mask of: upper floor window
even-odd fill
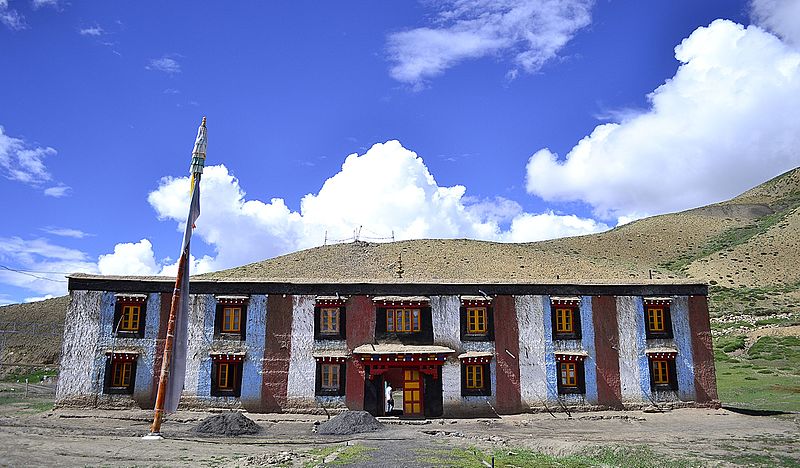
[[[393,340],[408,344],[427,344],[433,342],[433,333],[431,311],[428,298],[419,296],[384,296],[372,298],[376,308],[376,324],[375,335],[378,340]]]
[[[462,296],[460,317],[461,325],[461,341],[490,341],[494,339],[493,313],[491,305],[491,298],[480,296]]]
[[[242,307],[226,306],[223,309],[223,320],[221,332],[224,333],[241,333],[241,321]]]
[[[345,332],[346,298],[336,297],[317,297],[314,311],[315,333],[315,339],[344,339],[346,335]]]
[[[147,298],[147,294],[119,294],[115,296],[116,301],[114,312],[114,325],[113,334],[116,336],[130,338],[140,338],[144,336],[144,332]]]
[[[217,302],[214,327],[214,334],[215,338],[225,339],[242,340],[246,339],[246,320],[248,300],[248,296],[216,296]]]
[[[136,366],[138,355],[134,353],[110,353],[107,359],[105,369],[105,375],[103,389],[103,393],[108,394],[132,394],[135,386]]]
[[[394,332],[405,333],[418,332],[421,330],[420,309],[404,309],[387,309],[386,314],[386,328],[387,332]]]
[[[671,300],[667,299],[652,299],[644,298],[644,315],[646,335],[647,338],[672,338],[673,336],[670,309]]]
[[[581,335],[580,298],[574,297],[567,298],[551,297],[551,309],[552,331],[554,340],[580,339]]]

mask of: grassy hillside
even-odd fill
[[[529,281],[560,280],[630,281],[687,278],[710,284],[710,307],[717,354],[719,387],[722,401],[771,408],[800,410],[800,363],[797,340],[800,333],[800,167],[772,179],[728,201],[678,213],[645,218],[600,234],[522,244],[505,244],[467,240],[418,240],[381,244],[359,242],[318,247],[227,270],[205,274],[200,278],[311,278],[333,280],[364,279],[387,281],[433,281],[440,279]],[[63,323],[66,297],[33,304],[0,307],[0,321],[17,320]],[[49,359],[59,351],[58,343],[39,344],[20,342],[14,360]]]

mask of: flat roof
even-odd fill
[[[708,295],[708,286],[691,279],[662,279],[627,281],[623,280],[587,280],[583,281],[554,279],[541,281],[533,280],[484,279],[480,281],[435,279],[421,281],[374,279],[286,278],[250,278],[220,279],[199,278],[190,280],[190,294],[242,295],[246,294],[340,295],[413,296],[448,295],[474,295],[482,292],[488,295],[544,295],[561,296],[606,295],[667,296],[682,295]],[[111,291],[117,293],[172,292],[175,281],[174,277],[158,276],[111,276],[76,273],[67,276],[69,290]]]

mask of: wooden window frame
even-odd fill
[[[386,304],[376,303],[375,308],[375,339],[384,340],[410,345],[415,344],[421,345],[433,343],[434,338],[433,334],[432,315],[430,306],[426,304]],[[418,311],[418,321],[413,316],[405,313],[406,317],[401,317],[400,327],[398,332],[398,310]],[[410,329],[412,331],[401,331]]]
[[[580,305],[575,304],[567,305],[563,304],[551,304],[552,336],[554,340],[578,340],[582,338]],[[569,311],[569,323],[570,327],[566,330],[562,326],[565,322],[562,314],[560,317],[560,311]]]
[[[650,376],[651,391],[674,391],[678,390],[678,385],[676,371],[676,359],[673,357],[650,357],[648,364]]]
[[[346,307],[337,305],[317,305],[314,310],[314,338],[317,340],[341,340],[346,338]],[[337,327],[336,331],[323,330],[323,323],[325,320],[324,311],[336,309],[336,315],[335,322]]]
[[[345,396],[346,380],[346,362],[337,361],[329,362],[323,362],[318,360],[316,363],[315,396]],[[336,386],[324,385],[323,386],[325,377],[324,372],[324,368],[333,369],[337,369],[338,375],[338,381]]]
[[[643,309],[644,313],[645,330],[647,339],[662,338],[673,338],[673,332],[671,318],[670,304],[645,304]],[[655,322],[661,325],[660,328],[651,326],[654,321],[650,318],[660,316],[660,322]],[[655,314],[657,310],[659,314]]]
[[[461,392],[462,396],[491,396],[491,369],[489,363],[462,362],[461,365]],[[478,369],[480,376],[480,382],[475,381]],[[470,381],[472,377],[472,383]],[[475,386],[479,384],[481,386]]]
[[[493,309],[489,303],[484,304],[463,304],[460,308],[460,337],[462,341],[494,341],[494,318]],[[484,315],[484,332],[478,332],[470,329],[470,310],[481,309],[485,310]]]
[[[108,356],[106,361],[103,391],[104,394],[133,394],[135,387],[136,378],[137,360],[136,358],[121,359]],[[127,382],[124,382],[126,367],[127,369]],[[124,381],[117,380],[118,375]]]
[[[585,383],[585,368],[583,360],[573,360],[567,361],[556,361],[557,382],[558,394],[586,394]],[[563,378],[564,376],[563,372],[566,367],[567,371],[571,367],[574,371],[573,377],[574,381],[570,383],[569,379],[565,382]]]
[[[113,321],[112,335],[121,338],[143,338],[146,321],[147,309],[147,300],[143,300],[137,301],[118,298],[115,303]],[[138,307],[138,313],[135,318],[135,324],[133,317],[126,317],[126,310],[133,310]]]
[[[249,303],[246,299],[234,303],[223,300],[217,301],[214,323],[214,338],[222,340],[246,341],[247,315],[247,311]],[[228,322],[226,314],[226,310],[235,310],[239,309],[238,329],[234,326],[235,322]]]
[[[223,316],[221,329],[221,333],[226,334],[241,334],[241,327],[242,307],[240,306],[229,305],[223,304]]]
[[[211,375],[211,386],[210,393],[212,397],[240,397],[241,393],[241,389],[243,365],[243,361],[239,360],[221,359],[216,359],[212,358]],[[225,381],[220,383],[224,369],[225,375]]]
[[[386,308],[386,329],[388,333],[398,333],[409,334],[421,332],[422,312],[422,308],[402,307]],[[416,312],[416,324],[414,320]]]
[[[488,314],[487,307],[466,307],[467,330],[467,334],[476,335],[485,335],[488,331]]]

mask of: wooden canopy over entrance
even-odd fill
[[[353,356],[361,362],[364,367],[369,369],[369,378],[373,379],[376,375],[381,375],[390,369],[401,368],[409,368],[431,376],[438,379],[439,375],[438,369],[444,364],[448,354],[456,352],[449,348],[441,346],[400,345],[388,344],[379,344],[377,345],[362,345],[353,350]]]

